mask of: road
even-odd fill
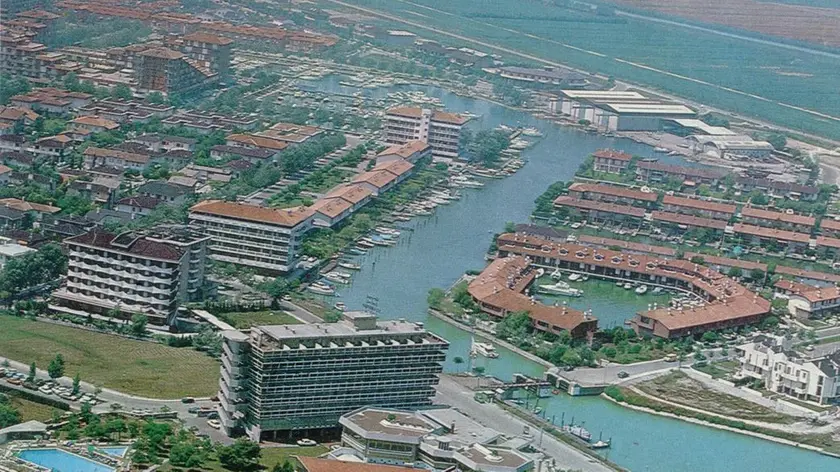
[[[96,413],[105,413],[113,411],[112,404],[119,404],[121,411],[130,412],[134,410],[150,410],[156,412],[167,409],[178,414],[179,419],[183,420],[187,427],[196,426],[200,433],[206,433],[212,440],[230,444],[230,439],[219,431],[207,426],[207,418],[200,418],[188,412],[188,409],[195,406],[214,407],[216,404],[208,398],[196,399],[195,403],[185,404],[179,399],[156,399],[136,396],[104,388],[96,396],[104,402],[97,405],[92,409]],[[13,389],[20,390],[49,399],[63,401],[69,404],[72,409],[78,410],[82,407],[79,402],[65,400],[53,395],[48,395],[4,382],[5,386]],[[23,373],[29,373],[29,366],[23,363],[0,357],[0,363],[7,361],[11,367]],[[80,384],[80,390],[84,393],[94,393],[98,387],[83,380]],[[73,379],[69,377],[63,377],[55,380],[63,386],[72,387]],[[38,368],[36,379],[49,379],[48,373]]]
[[[680,364],[677,362],[667,362],[663,360],[652,361],[625,365],[623,364],[611,364],[605,367],[593,368],[578,368],[572,371],[566,372],[557,372],[563,377],[585,386],[604,385],[614,384],[626,380],[672,369],[678,368]],[[622,379],[617,375],[622,371],[630,375]],[[682,365],[690,365],[690,360],[682,361]]]
[[[443,375],[441,379],[434,399],[435,403],[450,405],[483,425],[494,429],[508,436],[516,436],[521,435],[527,423],[493,404],[483,404],[476,402],[473,398],[474,392],[459,384],[449,376]],[[612,469],[589,457],[578,450],[560,441],[549,435],[542,435],[542,449],[550,456],[556,460],[558,466],[564,469],[577,470],[585,472],[610,472]]]

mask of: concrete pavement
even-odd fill
[[[521,419],[507,412],[495,404],[484,404],[476,402],[473,398],[474,392],[461,385],[447,375],[443,375],[438,386],[434,402],[440,404],[450,405],[480,423],[496,430],[509,436],[517,436],[522,434],[525,426],[528,425],[537,439],[540,432]],[[552,435],[545,434],[542,438],[542,449],[551,457],[555,459],[558,466],[564,469],[577,470],[585,472],[609,472],[613,470],[578,450],[556,439]]]

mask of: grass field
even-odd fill
[[[650,395],[679,404],[700,409],[708,412],[736,418],[772,423],[789,424],[795,421],[793,417],[778,413],[774,410],[746,400],[705,388],[700,382],[690,378],[682,372],[673,372],[654,379],[636,384],[639,389]]]
[[[227,313],[219,316],[238,329],[244,329],[259,325],[286,324],[301,324],[298,319],[282,311],[259,311],[255,312],[245,312]]]
[[[329,451],[326,446],[319,445],[312,447],[284,447],[262,448],[260,463],[263,468],[262,470],[269,471],[278,463],[282,464],[286,460],[292,460],[290,456],[296,456],[317,457]],[[188,470],[194,471],[209,472],[227,472],[230,470],[220,466],[222,465],[214,458],[205,463],[202,468],[193,468]],[[158,470],[161,472],[182,471],[188,469],[174,467],[167,463],[161,466]]]
[[[770,121],[802,131],[840,139],[840,127],[837,120],[810,113],[804,109],[835,116],[840,108],[840,94],[835,94],[836,72],[840,67],[840,59],[795,51],[678,26],[624,18],[604,18],[534,1],[524,6],[511,0],[486,0],[467,2],[454,2],[442,0],[355,0],[355,5],[374,9],[430,27],[458,34],[539,57],[650,86],[716,107]],[[413,31],[424,37],[438,39],[450,45],[464,42],[421,28],[401,23],[401,28]]]
[[[73,376],[78,372],[84,381],[123,392],[142,396],[171,399],[186,396],[204,397],[214,394],[218,388],[219,366],[218,362],[204,354],[187,348],[174,348],[155,343],[130,340],[116,336],[92,332],[75,328],[7,316],[0,316],[0,355],[27,364],[33,361],[44,370],[57,353],[61,353],[66,363],[66,375]]]

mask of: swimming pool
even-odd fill
[[[40,466],[48,468],[56,472],[114,472],[115,469],[102,464],[60,449],[30,449],[19,452],[18,457],[24,460]]]
[[[109,455],[119,458],[124,458],[129,448],[126,446],[105,446],[103,447],[98,447],[97,449]]]

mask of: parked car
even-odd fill
[[[318,445],[317,444],[317,442],[313,440],[306,438],[304,438],[297,441],[296,444],[299,446],[309,447]]]
[[[211,419],[207,421],[208,426],[209,426],[215,429],[220,429],[221,427],[221,422],[215,419]]]
[[[623,379],[629,377],[629,374],[625,371],[619,371],[617,375],[618,377]]]
[[[192,397],[185,397],[181,399],[181,401],[182,403],[187,404],[195,403],[195,399]]]

